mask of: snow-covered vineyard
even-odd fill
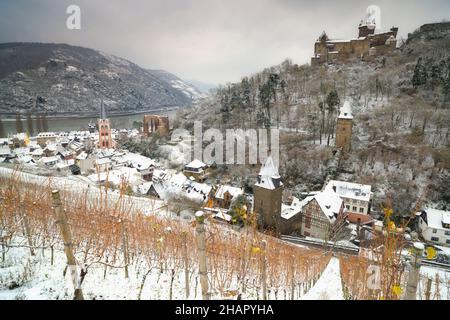
[[[30,183],[31,175],[25,177],[28,182],[20,181],[22,174],[3,176],[1,183],[1,212],[2,256],[0,272],[0,297],[4,299],[73,299],[73,289],[63,250],[64,246],[58,229],[52,205],[52,190],[56,187],[61,190],[64,211],[68,217],[72,235],[72,247],[76,257],[81,285],[85,299],[159,299],[202,298],[199,280],[198,255],[193,223],[175,217],[169,219],[151,213],[150,203],[145,213],[136,199],[121,194],[112,196],[100,191],[80,190],[81,186],[61,185],[62,181],[47,180],[47,184]],[[275,238],[263,235],[251,227],[239,232],[211,220],[206,223],[206,251],[210,294],[212,298],[230,298],[257,299],[262,298],[263,280],[267,289],[267,297],[274,299],[296,299],[303,295],[318,278],[330,259],[330,255],[319,250],[312,250],[285,243]]]
[[[0,222],[2,245],[0,268],[0,299],[73,299],[74,290],[64,251],[64,246],[55,219],[51,196],[53,189],[58,188],[61,192],[64,210],[68,217],[73,236],[72,241],[80,275],[78,280],[85,299],[202,299],[199,271],[199,253],[196,240],[195,222],[186,220],[169,211],[163,202],[127,196],[119,193],[106,194],[102,189],[89,188],[81,183],[56,178],[50,179],[22,173],[12,173],[3,168],[1,182]],[[359,257],[340,254],[334,257],[330,252],[290,244],[258,232],[250,227],[238,231],[210,219],[206,224],[206,250],[209,291],[212,299],[263,299],[265,290],[267,299],[372,299],[368,286],[367,261]],[[417,299],[449,299],[449,273],[422,266]],[[405,284],[407,272],[400,275],[397,296],[401,298]]]

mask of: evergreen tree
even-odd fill
[[[230,118],[230,109],[228,95],[226,92],[222,92],[221,101],[221,105],[220,110],[222,117],[222,119],[224,123],[228,123],[228,122]]]
[[[450,93],[450,60],[447,64],[446,76],[445,83],[445,91],[446,93]]]
[[[331,90],[327,97],[326,102],[329,108],[329,110],[334,110],[334,108],[340,104],[340,100],[337,92],[334,88],[333,90]]]
[[[426,84],[428,76],[426,68],[421,61],[424,60],[420,57],[418,60],[417,64],[416,64],[413,76],[412,81],[413,86],[416,88],[422,85]]]
[[[340,100],[337,92],[336,89],[332,89],[329,93],[326,100],[328,115],[328,123],[327,128],[328,126],[328,133],[327,144],[328,146],[330,142],[330,138],[333,136],[334,126],[335,121],[334,120],[334,112],[336,111],[336,107],[340,104]]]
[[[251,106],[251,88],[248,78],[244,77],[241,82],[242,94],[242,101],[244,110],[246,110],[250,108]]]

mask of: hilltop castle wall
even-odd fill
[[[364,28],[360,26],[359,31],[359,35],[367,35],[351,40],[329,40],[325,33],[316,42],[314,48],[314,55],[311,59],[311,65],[318,65],[328,63],[344,62],[350,59],[356,58],[365,60],[371,57],[385,54],[396,49],[396,39],[398,28],[393,28],[388,32],[375,34],[373,29]]]

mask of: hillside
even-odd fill
[[[188,130],[199,117],[207,125],[216,128],[249,128],[274,127],[281,129],[280,142],[280,172],[284,180],[286,193],[301,196],[301,192],[320,189],[327,177],[363,183],[372,184],[374,193],[373,212],[380,211],[385,201],[391,201],[397,214],[408,214],[416,204],[420,206],[427,202],[447,209],[450,202],[450,162],[449,133],[450,125],[450,27],[448,23],[424,25],[409,36],[408,40],[396,50],[369,62],[354,60],[347,63],[324,66],[297,65],[288,60],[279,65],[242,79],[239,83],[228,84],[218,88],[213,96],[194,107],[194,111],[180,115],[180,120]],[[354,118],[352,142],[352,151],[344,153],[337,168],[333,168],[334,140],[335,124],[338,110],[345,99],[352,103]],[[229,166],[224,175],[245,186],[251,186],[255,180],[241,177],[256,177],[257,167]]]
[[[20,43],[6,43],[0,45],[0,113],[13,114],[17,112],[43,112],[55,114],[66,114],[75,115],[81,113],[88,113],[97,114],[102,99],[110,113],[134,112],[170,106],[186,106],[192,102],[191,96],[167,81],[166,77],[162,77],[157,73],[150,72],[129,61],[96,50],[64,44]]]
[[[164,70],[147,70],[156,77],[170,84],[173,88],[182,92],[188,97],[194,100],[199,98],[204,97],[204,94],[195,86],[191,84]]]

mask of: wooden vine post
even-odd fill
[[[66,212],[62,208],[62,204],[59,191],[55,189],[52,193],[52,199],[54,212],[56,223],[59,227],[63,241],[64,245],[64,249],[67,260],[68,267],[70,272],[73,284],[75,289],[74,296],[74,300],[84,300],[82,290],[79,284],[76,259],[73,252],[73,248],[72,235]]]
[[[210,300],[210,297],[208,283],[207,270],[206,251],[205,234],[204,221],[205,217],[203,211],[197,211],[195,215],[196,219],[196,234],[198,250],[199,258],[199,274],[203,300]]]
[[[263,300],[267,300],[267,261],[266,254],[267,242],[266,240],[262,240],[261,242],[261,246],[262,250],[261,249],[262,269],[262,288],[263,292],[262,296]]]
[[[189,262],[188,257],[187,238],[187,234],[188,233],[184,232],[182,234],[182,241],[184,261],[185,284],[185,298],[188,299],[189,297],[190,290],[189,283]]]
[[[410,269],[408,274],[408,278],[405,296],[404,295],[404,300],[416,300],[416,295],[420,274],[420,269],[422,257],[424,249],[424,244],[416,242],[412,248],[413,252],[412,257],[410,263]]]
[[[126,231],[125,220],[121,219],[119,222],[121,227],[122,245],[122,249],[124,257],[124,262],[125,268],[124,266],[125,274],[125,278],[129,279],[128,263],[129,265],[128,240],[128,239]]]
[[[23,225],[25,232],[26,238],[27,236],[28,245],[30,250],[30,254],[33,256],[35,255],[32,238],[31,236],[31,232],[28,218],[24,203],[20,203],[20,212],[23,220]]]

